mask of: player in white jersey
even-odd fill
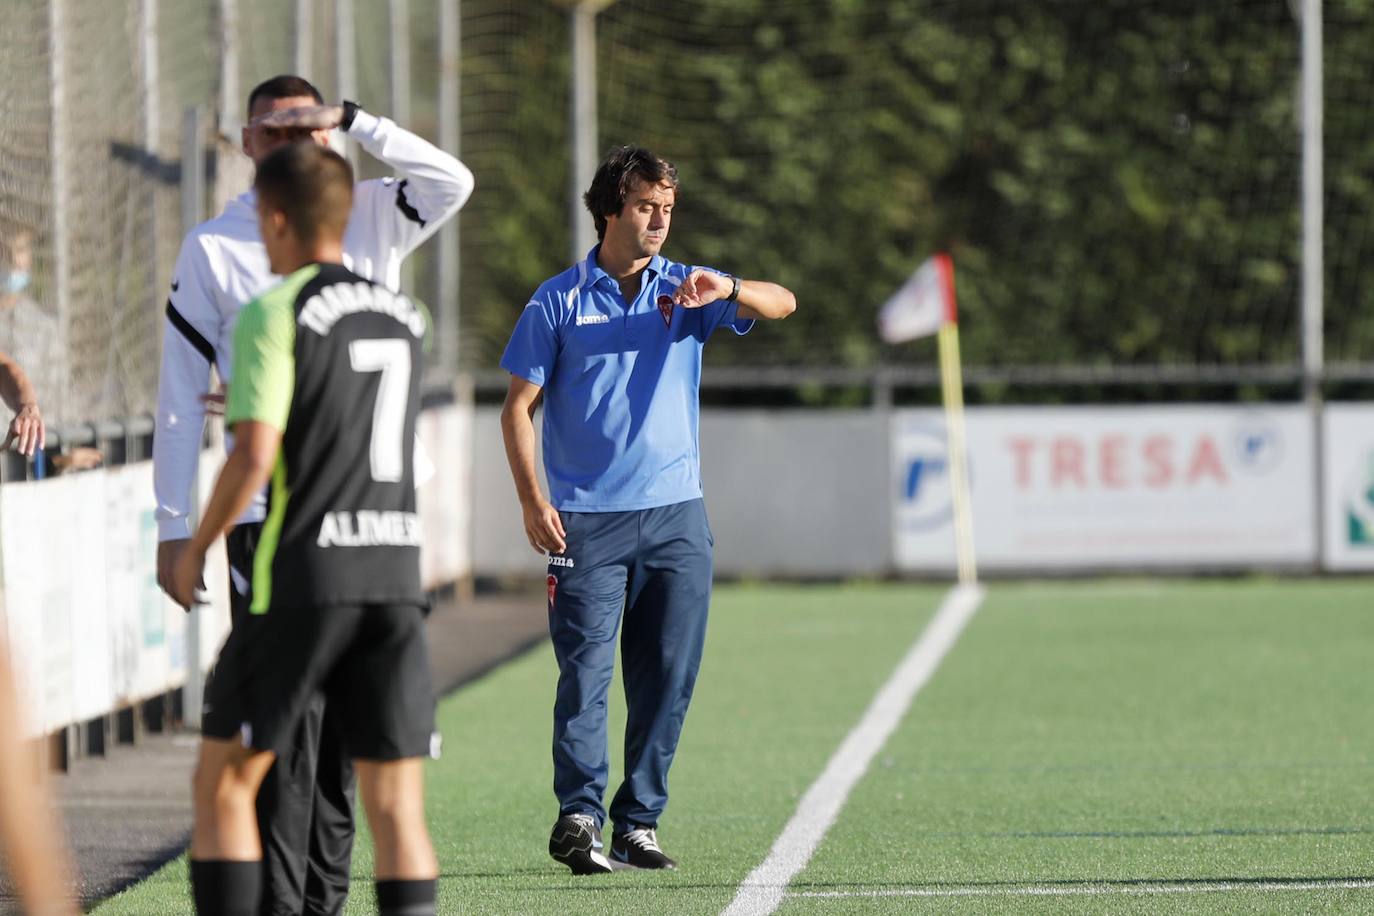
[[[213,366],[229,385],[232,337],[239,308],[280,281],[270,270],[258,226],[255,195],[249,192],[230,202],[221,215],[196,227],[184,240],[171,283],[160,373],[154,466],[159,532],[158,575],[164,590],[191,535],[189,515]],[[473,189],[473,174],[457,159],[387,119],[374,116],[351,102],[327,107],[316,88],[300,77],[278,76],[255,87],[248,99],[249,121],[243,132],[244,151],[258,164],[282,144],[297,142],[329,143],[332,130],[339,129],[396,172],[396,177],[358,182],[344,242],[343,264],[356,273],[397,290],[402,260],[460,209]],[[352,773],[342,753],[336,748],[320,707],[308,718],[297,743],[298,758],[283,754],[258,799],[259,826],[264,845],[264,914],[321,916],[341,912],[346,895],[352,839]],[[251,575],[251,558],[264,515],[260,499],[228,535],[235,626],[244,625]]]

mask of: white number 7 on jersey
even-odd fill
[[[403,477],[403,440],[411,377],[411,344],[402,339],[366,339],[352,341],[349,346],[351,368],[357,372],[381,372],[373,413],[370,452],[371,476],[380,482],[400,482]]]

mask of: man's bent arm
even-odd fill
[[[361,144],[366,151],[395,170],[405,183],[393,193],[398,194],[394,217],[402,227],[403,249],[409,251],[416,247],[462,207],[474,189],[474,178],[469,168],[455,157],[386,118],[359,109],[346,133]]]
[[[222,469],[191,545],[198,556],[204,556],[213,542],[236,522],[267,483],[276,461],[281,440],[281,432],[269,424],[254,420],[244,420],[233,425],[234,447]]]
[[[521,506],[524,526],[531,547],[537,552],[562,553],[566,548],[566,534],[560,514],[542,494],[535,467],[535,439],[533,415],[542,394],[542,388],[527,380],[513,375],[501,416],[502,430],[508,458]]]
[[[752,320],[778,320],[791,315],[796,309],[795,295],[789,290],[778,284],[764,281],[742,280],[737,300],[738,304],[737,316],[741,319]]]
[[[518,376],[513,376],[501,414],[501,424],[506,453],[520,502],[525,506],[543,500],[535,463],[535,436],[533,416],[542,395],[542,388]]]
[[[36,450],[45,447],[45,425],[38,406],[35,392],[26,374],[18,364],[8,354],[0,353],[0,398],[15,412],[0,449],[8,449],[13,442],[19,451],[26,456],[33,456]]]
[[[211,368],[214,363],[219,311],[207,280],[206,254],[194,235],[184,241],[173,276],[177,287],[168,299],[158,382],[156,422],[153,443],[154,486],[159,541],[184,540],[192,536],[190,514],[204,428],[206,408],[203,399],[210,389]]]
[[[37,400],[35,392],[27,375],[13,358],[9,354],[0,352],[0,398],[10,410],[18,412],[27,407],[37,407]]]

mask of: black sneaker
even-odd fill
[[[619,862],[639,869],[661,869],[676,870],[677,862],[664,854],[658,844],[655,830],[651,828],[635,828],[623,832],[614,830],[612,841],[612,857]]]
[[[552,858],[568,866],[574,874],[583,875],[610,873],[613,869],[604,854],[601,834],[594,817],[586,814],[562,815],[552,829],[549,844],[549,852]]]

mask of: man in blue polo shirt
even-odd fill
[[[601,828],[608,813],[603,801],[608,774],[607,700],[619,628],[627,709],[624,780],[610,804],[613,859],[640,868],[676,868],[657,843],[656,828],[667,801],[667,778],[700,664],[712,581],[712,538],[703,503],[697,439],[702,346],[715,330],[727,326],[742,336],[757,319],[781,319],[795,311],[794,294],[777,284],[742,280],[714,270],[677,264],[658,254],[668,234],[678,186],[675,167],[642,148],[620,147],[601,164],[584,198],[601,240],[585,260],[541,285],[520,318],[500,364],[513,375],[502,415],[503,434],[530,545],[548,556],[548,605],[551,636],[560,670],[554,713],[554,789],[561,808],[549,842],[550,854],[579,875],[611,871],[602,849]],[[535,467],[534,412],[543,397],[543,444],[549,499],[541,491]]]

